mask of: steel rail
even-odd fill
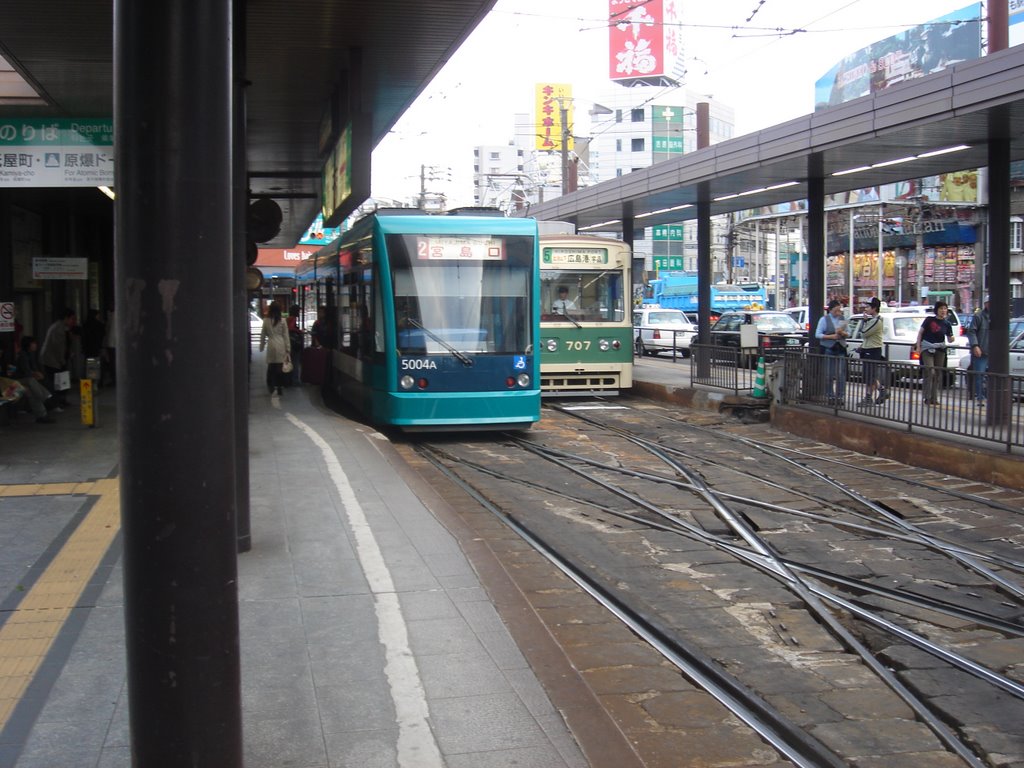
[[[657,626],[655,622],[634,611],[572,564],[522,523],[498,508],[427,452],[426,457],[436,468],[531,545],[558,569],[648,643],[692,681],[706,691],[761,736],[781,754],[802,768],[843,768],[845,761],[786,718],[703,653],[684,644]]]
[[[689,479],[698,489],[697,493],[722,515],[722,519],[745,541],[753,545],[756,553],[762,555],[772,568],[789,580],[790,587],[816,616],[849,649],[859,655],[867,666],[901,698],[948,748],[970,765],[983,768],[983,764],[946,724],[941,720],[883,664],[875,656],[867,647],[836,619],[821,601],[823,597],[815,592],[800,576],[787,567],[768,544],[760,539],[746,523],[725,506],[712,490],[694,473],[673,459],[649,440],[636,437],[608,425],[597,424],[603,428],[618,432],[622,437],[654,455]],[[589,423],[595,421],[573,412],[571,415]]]
[[[977,558],[965,553],[959,548],[949,548],[939,539],[919,529],[844,483],[818,470],[792,459],[782,456],[772,457],[797,467],[826,483],[868,508],[892,524],[911,535],[920,537],[921,542],[940,549],[966,567],[982,575],[1014,596],[1020,598],[1024,598],[1024,588],[994,572]],[[559,409],[562,412],[596,426],[618,431],[627,439],[637,442],[645,439],[632,436],[611,425],[604,424],[577,413]],[[723,436],[762,453],[769,454],[767,448],[755,441],[726,433],[721,435],[715,433],[716,437]],[[707,431],[700,427],[679,422],[686,428]]]
[[[557,489],[502,473],[480,464],[446,453],[451,459],[480,472],[505,481],[524,485],[583,504],[597,508],[606,513],[661,530],[689,535],[704,543],[735,554],[734,545],[691,524],[631,493],[611,484],[605,484],[590,475],[585,475],[588,479],[651,513],[669,520],[668,525],[599,504],[592,500],[565,493]],[[915,593],[881,586],[862,580],[823,570],[783,557],[784,562],[793,569],[821,580],[843,585],[851,589],[875,594],[896,601],[990,628],[1010,635],[1024,636],[1024,625],[1012,623],[995,616]],[[557,458],[577,461],[602,470],[656,482],[662,482],[684,490],[692,490],[693,486],[689,483],[655,474],[610,465],[554,448],[527,443],[526,448],[545,458]],[[720,494],[723,498],[809,518],[816,521],[836,525],[836,521],[831,518],[731,494]],[[916,543],[918,539],[889,531],[875,529],[853,523],[843,523],[837,526]],[[559,465],[570,471],[576,471],[560,460]]]
[[[798,454],[819,461],[838,464],[849,469],[890,479],[897,479],[908,484],[946,494],[963,500],[975,502],[991,508],[1013,513],[1021,513],[1022,509],[979,495],[942,487],[913,478],[904,477],[873,468],[865,467],[835,458],[818,455],[804,450],[766,441],[766,444],[785,452]],[[715,437],[739,441],[749,441],[750,439],[719,431],[714,431],[702,426],[685,422],[658,414],[654,415],[693,430],[700,431]]]
[[[512,438],[521,446],[644,508],[672,521],[668,527],[614,510],[607,511],[663,530],[680,528],[704,542],[729,552],[786,583],[814,610],[815,602],[806,592],[843,608],[851,615],[873,624],[957,667],[1016,696],[1024,695],[1024,687],[965,658],[938,646],[876,615],[817,585],[806,583],[794,573],[779,567],[780,563],[798,572],[802,567],[771,553],[762,551],[751,552],[727,543],[657,508],[631,493],[578,470],[567,463],[564,459],[574,460],[613,472],[618,472],[666,483],[665,477],[606,465],[553,448],[539,446],[521,438]],[[839,624],[838,635],[904,700],[947,746],[970,765],[980,765],[973,754],[929,709],[865,648]],[[890,590],[886,590],[893,598],[934,610],[944,610],[940,601],[901,596]],[[631,437],[626,437],[673,466],[676,462],[662,454],[658,446],[644,445],[650,441]],[[824,611],[825,623],[830,623],[831,614],[819,605],[817,613]],[[971,613],[970,618],[988,622],[988,617]],[[1010,626],[1011,631],[1019,634],[1021,629]],[[551,491],[537,484],[527,483],[532,486]],[[583,499],[583,503],[590,504],[594,502]],[[614,427],[599,425],[615,431]],[[960,610],[954,606],[949,606],[954,611]],[[862,585],[870,589],[874,585]],[[690,485],[679,483],[689,489]]]

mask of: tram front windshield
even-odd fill
[[[397,347],[401,354],[449,354],[453,352],[485,354],[523,354],[527,352],[531,336],[532,276],[534,243],[532,238],[483,235],[388,235],[387,242],[393,284]]]
[[[560,314],[563,306],[569,307],[572,316],[579,320],[590,322],[622,322],[625,317],[625,301],[622,270],[558,270],[548,269],[541,272],[541,300],[542,312]],[[563,299],[569,303],[560,304]]]

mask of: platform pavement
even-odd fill
[[[251,516],[252,550],[239,556],[244,761],[246,768],[330,768],[348,766],[579,768],[590,765],[500,617],[458,542],[402,480],[380,434],[325,410],[312,387],[287,389],[281,399],[268,397],[256,365],[250,415]],[[120,547],[116,518],[107,540],[85,546],[97,555],[73,595],[54,608],[64,616],[43,651],[17,622],[38,594],[48,592],[46,566],[55,561],[104,504],[116,510],[117,434],[113,392],[106,389],[98,397],[99,425],[82,427],[73,409],[58,415],[57,425],[37,424],[25,413],[0,430],[0,669],[0,768],[120,768],[130,766]]]

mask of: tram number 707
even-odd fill
[[[566,351],[589,351],[592,342],[588,340],[566,340]]]

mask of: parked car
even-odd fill
[[[724,312],[710,329],[710,342],[717,347],[739,350],[741,346],[741,326],[753,324],[757,330],[757,352],[739,359],[740,365],[755,366],[758,356],[777,350],[792,349],[799,349],[807,343],[808,333],[791,315],[784,311],[756,310]]]
[[[698,332],[696,320],[680,310],[645,307],[634,311],[633,320],[635,335],[635,350],[638,355],[656,355],[661,352],[674,350],[687,357],[690,353],[690,346]]]
[[[1010,327],[1009,338],[1013,339],[1020,333],[1024,332],[1024,317],[1016,317],[1010,319]]]
[[[879,314],[883,324],[883,353],[888,361],[916,365],[920,364],[919,355],[913,349],[917,339],[918,332],[924,320],[932,311],[929,307],[913,307],[884,311]],[[967,351],[968,343],[967,337],[961,334],[961,324],[954,311],[950,310],[948,318],[954,330],[954,346],[947,351],[947,374],[944,382],[947,386],[954,381],[960,357]],[[862,343],[861,328],[868,315],[864,314],[856,314],[849,319],[847,344],[848,354],[855,357],[859,355],[858,349]]]
[[[1009,348],[1009,358],[1008,373],[1012,376],[1021,377],[1013,382],[1013,394],[1019,397],[1024,396],[1024,328],[1011,338]],[[965,375],[961,378],[965,386],[969,386],[970,378],[966,374],[969,368],[972,358],[969,349],[966,354],[961,355],[958,361],[958,367]]]
[[[788,314],[806,331],[810,331],[809,306],[800,306],[798,307],[791,307],[783,310]]]

